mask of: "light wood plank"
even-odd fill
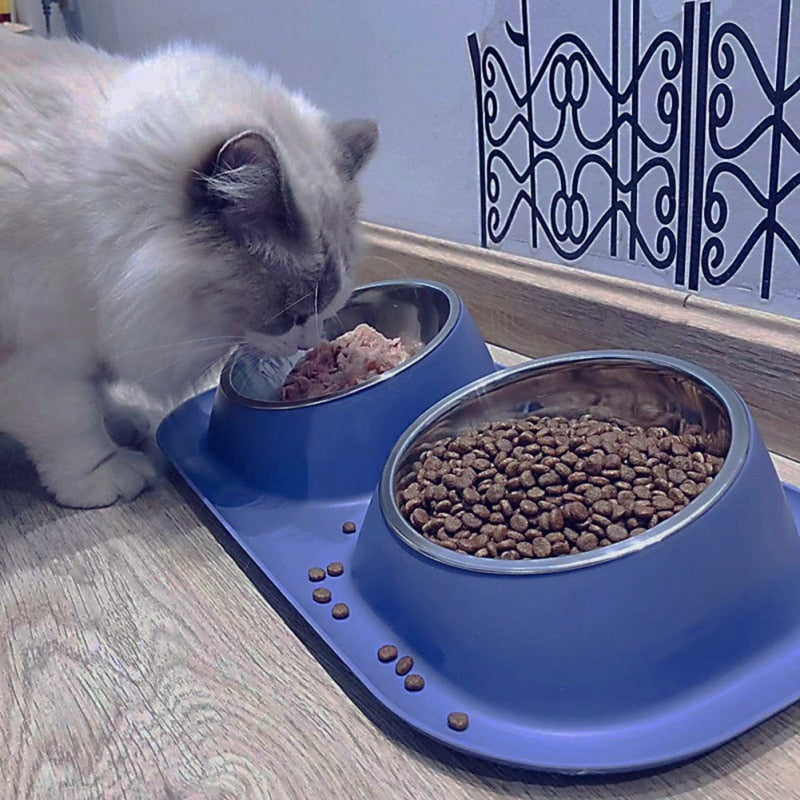
[[[375,225],[365,225],[370,246],[360,275],[364,281],[408,277],[435,279],[448,284],[461,294],[488,342],[531,357],[594,349],[636,349],[666,353],[700,363],[731,383],[745,398],[770,450],[800,461],[800,432],[798,426],[800,387],[800,320],[740,308],[657,287],[463,245]]]

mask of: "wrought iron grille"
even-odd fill
[[[528,0],[520,0],[520,23],[505,22],[504,42],[481,45],[476,34],[467,37],[476,90],[480,179],[481,245],[499,245],[524,216],[531,248],[548,245],[559,258],[572,262],[589,252],[632,261],[644,260],[658,270],[671,270],[674,284],[692,290],[725,284],[747,265],[762,300],[771,298],[776,245],[783,245],[781,256],[800,266],[800,249],[794,238],[800,231],[800,213],[791,214],[800,173],[790,170],[800,152],[800,138],[790,123],[787,106],[800,90],[800,77],[788,76],[791,0],[779,0],[773,65],[760,55],[747,31],[731,21],[712,21],[711,2],[685,1],[678,23],[645,38],[639,0],[610,0],[610,48],[599,54],[578,33],[563,32],[544,47],[532,45]],[[753,85],[742,91],[729,79],[734,72],[749,71]]]

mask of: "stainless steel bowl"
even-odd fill
[[[483,379],[450,396],[417,420],[404,434],[389,458],[381,485],[381,501],[389,526],[408,546],[444,563],[470,570],[508,574],[525,574],[559,571],[592,565],[637,551],[671,534],[702,514],[725,492],[740,468],[751,443],[745,407],[737,393],[707,370],[672,358],[652,354],[606,353],[600,352],[538,360],[534,369],[526,364]],[[688,423],[700,426],[716,452],[727,455],[724,465],[709,488],[677,514],[643,534],[611,546],[582,554],[537,560],[507,561],[470,556],[443,548],[418,533],[402,515],[395,500],[395,485],[428,442],[455,435],[486,422],[523,417],[529,414],[575,417],[587,413],[598,419],[632,425],[661,426],[679,434]]]
[[[461,309],[460,300],[454,291],[446,286],[418,281],[376,283],[356,290],[344,308],[335,316],[325,321],[321,333],[321,339],[331,341],[362,323],[366,323],[389,339],[399,338],[412,357],[396,367],[350,388],[319,397],[289,402],[280,399],[280,391],[291,369],[304,355],[304,351],[289,357],[264,357],[245,345],[234,352],[223,369],[220,380],[223,391],[254,407],[288,407],[312,405],[364,390],[377,383],[389,380],[400,370],[409,369],[448,336],[455,326]]]
[[[495,369],[489,351],[461,298],[448,287],[434,282],[410,281],[373,283],[356,289],[347,305],[324,329],[329,340],[365,321],[388,337],[400,337],[406,344],[423,346],[404,363],[355,387],[318,398],[295,402],[278,401],[279,391],[294,362],[289,359],[266,359],[247,350],[234,354],[222,372],[209,423],[208,443],[211,451],[220,462],[254,486],[289,497],[338,497],[368,492],[375,487],[388,454],[400,433],[421,413],[450,392]]]

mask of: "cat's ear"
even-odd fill
[[[201,183],[206,195],[208,210],[216,214],[222,227],[238,242],[258,241],[272,235],[295,241],[303,234],[302,218],[296,205],[275,147],[264,134],[253,131],[245,131],[223,142],[201,175]]]
[[[363,168],[375,150],[379,138],[378,127],[375,121],[368,119],[355,119],[336,123],[331,126],[334,140],[338,146],[339,162],[344,173],[351,179]]]

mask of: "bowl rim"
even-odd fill
[[[357,286],[351,293],[344,307],[356,296],[368,290],[387,288],[433,289],[444,295],[448,303],[447,315],[439,331],[412,356],[394,367],[354,386],[323,396],[297,401],[268,401],[255,399],[242,394],[233,386],[231,375],[239,347],[227,359],[221,371],[218,383],[218,387],[228,400],[244,407],[255,409],[282,411],[309,407],[328,403],[346,398],[380,384],[417,363],[449,336],[460,318],[462,301],[460,297],[451,287],[436,281],[420,279],[404,279],[379,281]]]
[[[589,350],[534,359],[478,379],[445,397],[415,420],[401,435],[389,455],[380,479],[378,494],[382,513],[392,535],[416,552],[444,565],[468,571],[501,575],[550,574],[593,566],[636,553],[661,541],[685,527],[705,513],[731,485],[741,471],[751,443],[750,416],[743,400],[731,386],[708,370],[685,360],[653,352],[632,350]],[[449,550],[432,542],[416,531],[402,515],[395,501],[393,486],[398,465],[407,450],[424,430],[465,401],[525,378],[529,374],[560,365],[598,360],[622,361],[669,368],[688,376],[716,396],[723,406],[730,420],[731,440],[722,468],[708,487],[676,514],[635,537],[581,554],[512,561],[477,557]]]

